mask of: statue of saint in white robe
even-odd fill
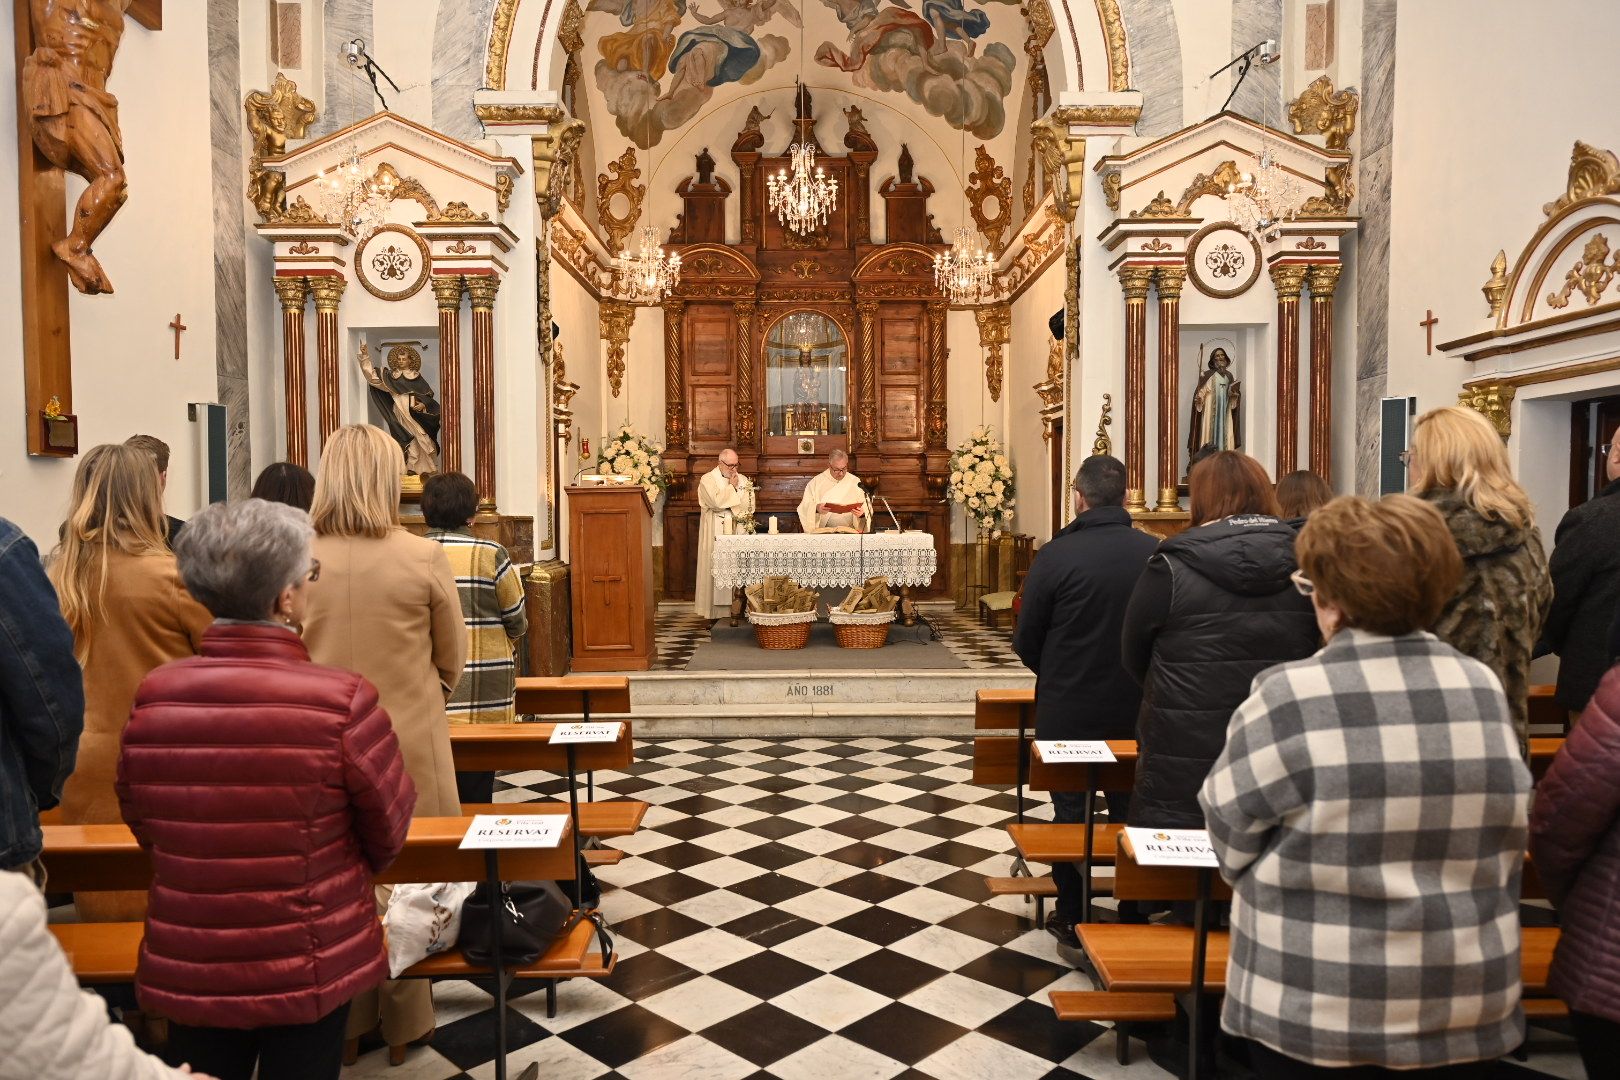
[[[739,474],[737,487],[733,488],[718,466],[701,478],[698,487],[698,500],[701,511],[699,534],[697,570],[694,589],[694,610],[701,618],[716,619],[729,615],[732,596],[732,588],[716,585],[713,576],[713,558],[716,535],[724,533],[727,521],[752,516],[754,509],[754,490],[747,478]]]
[[[842,479],[834,479],[830,470],[825,470],[809,481],[797,510],[802,530],[807,533],[843,526],[866,532],[869,528],[872,515],[871,503],[856,475],[846,472]],[[843,505],[858,504],[864,507],[864,516],[858,518],[855,514],[817,513],[817,507],[823,504]]]

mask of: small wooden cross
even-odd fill
[[[175,332],[175,344],[174,359],[178,361],[181,357],[181,333],[189,328],[181,321],[181,316],[178,312],[173,321],[167,326]]]
[[[1422,321],[1418,324],[1426,329],[1426,355],[1432,355],[1433,347],[1433,329],[1438,321],[1431,310],[1426,310],[1426,319]]]

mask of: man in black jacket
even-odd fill
[[[1606,634],[1620,604],[1620,493],[1620,437],[1605,446],[1607,485],[1589,500],[1569,510],[1558,526],[1549,565],[1555,593],[1543,634],[1543,642],[1561,657],[1555,697],[1573,715],[1583,711],[1614,656]]]
[[[1137,579],[1159,542],[1152,536],[1134,529],[1130,515],[1122,507],[1126,481],[1125,466],[1113,456],[1088,457],[1073,481],[1076,518],[1039,551],[1026,578],[1013,647],[1023,661],[1037,676],[1036,737],[1043,740],[1134,739],[1141,690],[1121,666],[1120,645],[1124,613]],[[1080,873],[1073,864],[1054,864],[1053,877],[1060,891],[1048,928],[1063,944],[1078,947],[1073,926],[1088,915],[1080,909]],[[1083,819],[1083,794],[1053,792],[1055,822],[1076,824]],[[1126,821],[1129,792],[1107,792],[1109,820]]]

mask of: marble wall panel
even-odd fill
[[[1267,65],[1254,64],[1227,108],[1273,127],[1282,125],[1282,63]],[[1283,21],[1282,0],[1235,0],[1232,7],[1231,56],[1237,56],[1266,39],[1283,40]]]
[[[376,40],[373,31],[373,0],[324,0],[324,37],[328,45],[321,59],[324,72],[324,97],[319,116],[309,133],[312,140],[369,116],[380,107],[369,82],[343,59],[337,44],[359,37],[369,42]]]
[[[473,91],[484,85],[484,55],[494,0],[440,0],[435,24],[432,57],[433,127],[450,137],[470,142],[482,138],[483,132],[472,106]]]
[[[1143,113],[1135,131],[1138,135],[1152,137],[1172,133],[1184,126],[1182,58],[1178,27],[1172,7],[1166,0],[1120,0],[1120,11],[1127,30],[1133,88],[1143,92]]]
[[[207,31],[210,77],[210,117],[215,323],[215,356],[219,403],[227,408],[227,488],[231,498],[245,497],[251,486],[249,425],[248,361],[245,300],[245,239],[243,114],[240,81],[240,36],[237,3],[232,0],[208,0]]]
[[[1363,9],[1362,96],[1358,130],[1359,148],[1357,263],[1355,310],[1358,327],[1356,443],[1356,491],[1364,496],[1377,494],[1378,400],[1384,395],[1387,382],[1389,344],[1388,321],[1389,303],[1391,172],[1395,77],[1396,0],[1367,0]]]

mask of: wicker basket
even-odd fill
[[[757,643],[761,649],[778,651],[802,649],[808,645],[812,625],[816,619],[816,611],[786,613],[763,613],[750,611],[747,617],[754,628]]]
[[[893,609],[884,612],[848,613],[836,611],[830,613],[829,620],[833,625],[838,647],[846,649],[877,649],[886,645],[890,627],[896,615]]]

